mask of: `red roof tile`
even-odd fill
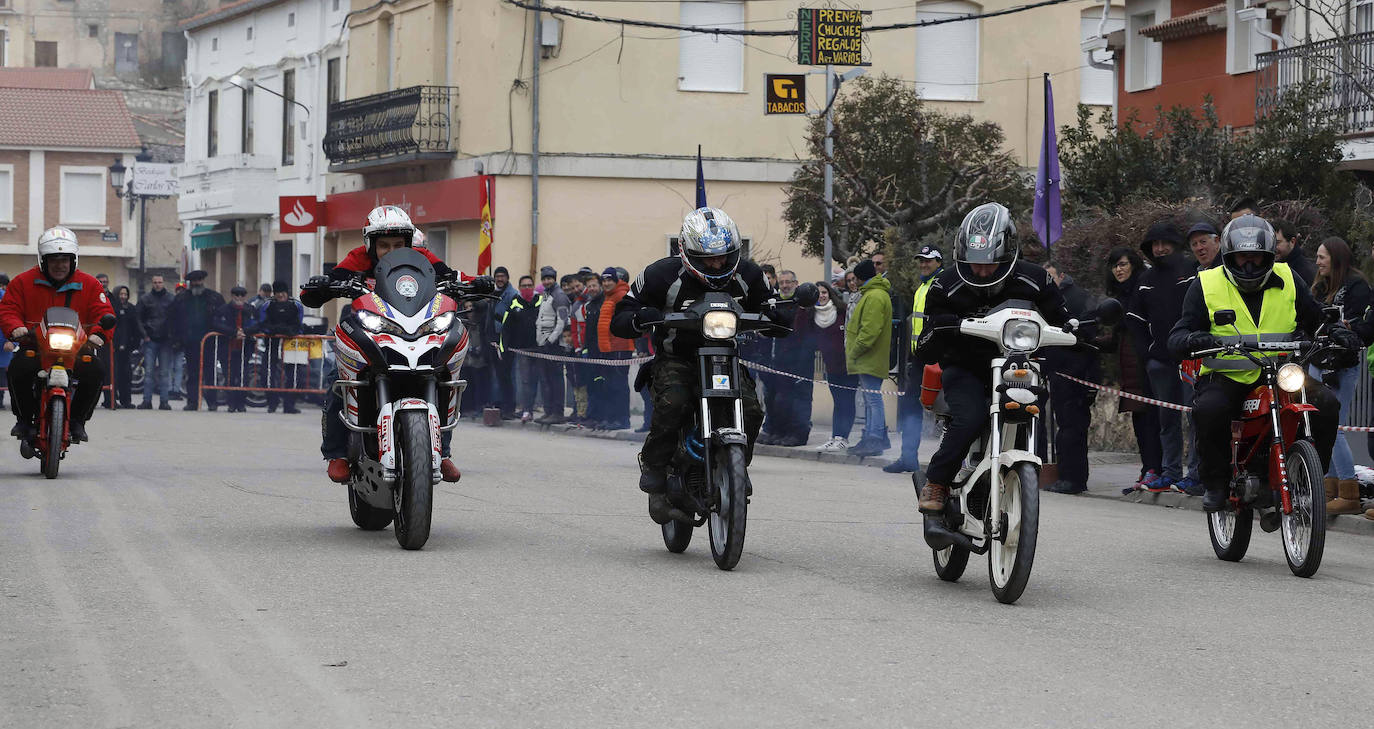
[[[141,143],[121,94],[115,91],[103,90],[0,88],[0,146],[42,149],[65,148],[85,148],[109,150],[139,148]]]
[[[93,85],[93,76],[90,69],[81,69],[17,67],[0,68],[0,87],[7,88],[81,89],[91,89]]]
[[[1225,16],[1227,6],[1223,3],[1200,9],[1190,13],[1168,19],[1154,25],[1140,29],[1139,34],[1157,41],[1173,40],[1225,30],[1225,26],[1208,24],[1208,17],[1215,15]]]
[[[274,4],[285,0],[238,0],[227,3],[221,2],[217,7],[188,18],[180,23],[179,28],[183,30],[193,30],[254,11],[259,8]]]

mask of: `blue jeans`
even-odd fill
[[[899,398],[897,420],[901,438],[901,450],[898,461],[914,468],[919,465],[919,450],[922,432],[924,407],[920,401],[920,382],[908,382],[905,394]]]
[[[855,420],[857,392],[843,387],[858,387],[859,379],[857,375],[832,375],[828,375],[830,393],[834,404],[832,419],[832,436],[848,440]]]
[[[874,440],[881,445],[888,443],[883,396],[880,392],[884,378],[863,374],[859,374],[860,387],[875,392],[865,392],[861,393],[864,400],[865,414],[865,421],[862,440]]]
[[[152,404],[153,387],[156,387],[160,403],[167,403],[169,394],[173,360],[177,358],[169,342],[158,342],[150,340],[142,343],[142,351],[144,371],[142,402]]]
[[[1162,477],[1174,481],[1181,480],[1184,476],[1182,460],[1183,452],[1183,412],[1160,407],[1159,413],[1162,454]],[[1180,378],[1178,365],[1149,358],[1147,362],[1147,372],[1154,397],[1169,402],[1185,405],[1192,405],[1194,387]],[[1190,439],[1186,476],[1198,479],[1199,456],[1196,440],[1196,428],[1194,425]]]
[[[1348,425],[1349,412],[1355,393],[1356,385],[1360,376],[1360,364],[1350,368],[1338,371],[1334,375],[1337,384],[1331,388],[1339,401],[1340,405],[1339,425]],[[1352,453],[1343,432],[1338,431],[1335,440],[1330,458],[1330,466],[1325,476],[1341,479],[1356,479]],[[1316,379],[1321,380],[1321,372],[1315,368],[1309,368],[1309,374]]]

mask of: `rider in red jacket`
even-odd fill
[[[67,307],[75,310],[88,334],[87,346],[92,352],[110,339],[110,331],[100,326],[99,321],[104,315],[114,313],[103,287],[94,277],[77,269],[78,244],[75,233],[61,226],[44,231],[38,242],[39,264],[14,278],[0,303],[0,329],[7,338],[27,348],[33,346],[25,340],[50,307]],[[37,407],[36,387],[40,365],[37,357],[16,355],[8,368],[9,385],[12,395],[12,407],[18,421],[10,434],[30,440],[34,434],[33,422]],[[88,440],[85,427],[98,402],[105,375],[98,359],[94,357],[84,363],[79,357],[72,373],[77,381],[76,395],[72,406],[71,435],[73,443]]]

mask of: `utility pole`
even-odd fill
[[[530,272],[537,272],[538,249],[539,195],[538,189],[539,176],[540,96],[540,76],[542,45],[542,0],[535,0],[534,33],[534,43],[532,69],[532,144],[531,167],[531,227]]]
[[[842,83],[866,73],[866,68],[858,67],[839,75],[834,74],[832,65],[827,65],[825,70],[826,82],[826,94],[824,152],[825,156],[824,171],[824,253],[822,281],[831,281],[833,246],[832,238],[833,218],[833,129],[834,103]]]

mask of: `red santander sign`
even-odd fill
[[[318,227],[324,225],[324,204],[313,196],[280,196],[279,201],[279,228],[282,233],[315,233]]]

